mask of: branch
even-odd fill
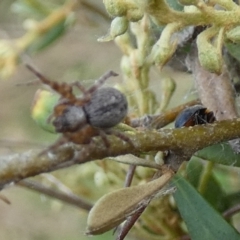
[[[202,103],[198,100],[192,100],[192,101],[185,103],[169,110],[168,110],[161,114],[155,115],[146,115],[140,118],[131,119],[130,124],[133,128],[139,127],[143,127],[147,128],[158,129],[162,128],[174,121],[179,113],[183,110],[189,107],[197,104],[201,104]]]
[[[61,168],[75,164],[81,164],[98,159],[126,154],[134,154],[153,151],[164,151],[168,150],[177,155],[177,158],[172,158],[168,159],[168,164],[176,171],[183,161],[188,160],[195,152],[208,146],[240,137],[240,119],[236,119],[232,120],[226,120],[212,124],[195,126],[193,127],[177,129],[146,130],[132,133],[124,133],[134,144],[135,148],[128,144],[113,136],[109,136],[109,140],[111,144],[108,151],[103,143],[99,141],[96,143],[97,139],[89,145],[84,145],[80,146],[69,144],[60,147],[55,154],[49,152],[42,156],[39,156],[39,152],[35,151],[31,151],[24,153],[7,156],[0,158],[0,187],[2,188],[7,184],[20,181],[22,179],[37,175],[41,173],[53,171]]]
[[[63,193],[59,191],[47,187],[36,181],[28,180],[23,180],[18,183],[19,186],[27,188],[44,194],[51,197],[55,198],[64,202],[78,207],[87,211],[90,211],[93,205],[88,202],[84,200],[78,196],[72,193]]]

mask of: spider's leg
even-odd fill
[[[195,125],[207,124],[208,122],[207,116],[203,116],[203,117],[197,114],[196,113],[194,117],[195,119]]]
[[[130,138],[121,132],[116,130],[111,129],[107,129],[103,131],[105,132],[105,133],[109,135],[113,135],[119,138],[130,145],[134,148],[136,147],[134,145]]]
[[[28,64],[26,64],[26,67],[38,77],[41,81],[43,83],[50,86],[53,90],[57,92],[64,98],[71,99],[69,100],[74,100],[75,98],[75,97],[72,91],[72,87],[71,84],[63,83],[59,83],[55,81],[52,81],[47,78],[42,74],[38,71],[32,66]]]
[[[107,150],[108,148],[109,150],[110,144],[110,143],[105,132],[101,130],[99,130],[99,134],[102,139],[104,144]]]
[[[118,74],[112,71],[109,71],[107,72],[98,79],[87,91],[87,93],[91,94],[95,92],[100,86],[102,86],[107,79],[113,76],[118,76]]]
[[[136,169],[136,165],[129,165],[129,168],[126,175],[125,180],[124,187],[130,187],[132,183],[133,177]]]
[[[75,103],[76,105],[80,105],[81,106],[90,101],[91,97],[91,93],[89,93],[87,89],[78,81],[74,81],[76,82],[71,83],[71,86],[75,86],[76,87],[83,93],[83,97],[81,98],[77,98]]]
[[[142,214],[144,210],[145,210],[148,205],[146,204],[140,207],[140,208],[135,210],[135,211],[131,216],[127,217],[125,222],[124,222],[122,226],[120,226],[116,237],[115,239],[118,240],[123,240],[131,229],[132,229],[133,226],[137,221]]]
[[[213,112],[209,112],[208,114],[207,112],[207,121],[210,123],[214,123],[212,122],[216,121],[216,119]]]
[[[57,148],[64,144],[68,142],[68,139],[64,137],[60,137],[55,143],[51,145],[47,148],[39,153],[39,156],[41,156],[48,153],[49,152],[55,151]]]
[[[76,82],[72,82],[71,85],[72,86],[76,86],[84,95],[88,93],[87,89],[78,81],[74,81]]]

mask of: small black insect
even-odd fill
[[[187,127],[196,125],[200,125],[208,123],[211,123],[215,121],[215,118],[213,112],[208,110],[208,109],[201,105],[197,105],[187,108],[180,113],[177,117],[175,121],[175,128]]]
[[[105,135],[108,134],[112,134],[132,144],[129,139],[119,132],[110,129],[123,120],[127,114],[128,106],[125,95],[116,89],[110,87],[104,88],[100,88],[107,79],[112,76],[116,76],[118,75],[111,70],[98,79],[99,80],[88,89],[82,86],[80,82],[75,82],[71,84],[67,83],[59,83],[48,79],[30,65],[25,66],[41,80],[41,82],[48,85],[62,97],[60,99],[54,108],[51,118],[53,120],[53,124],[57,132],[62,133],[62,137],[48,149],[54,149],[64,143],[69,141],[78,144],[89,144],[94,136],[101,136],[106,146],[109,145]],[[73,92],[73,87],[77,88],[82,92],[82,96],[76,96]]]

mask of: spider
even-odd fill
[[[26,67],[38,77],[42,83],[48,85],[61,96],[58,102],[53,109],[53,114],[49,117],[49,121],[53,119],[53,124],[57,133],[62,133],[62,136],[46,150],[53,150],[65,143],[70,141],[76,144],[89,144],[94,136],[101,136],[107,149],[109,147],[109,143],[106,137],[106,134],[112,134],[131,144],[133,143],[122,133],[112,130],[111,128],[118,124],[126,117],[128,108],[126,97],[119,91],[111,87],[100,88],[108,78],[119,75],[112,71],[107,72],[98,79],[90,88],[86,89],[80,82],[66,83],[59,83],[55,81],[52,81],[47,78],[30,65],[26,64]],[[77,97],[73,92],[73,88],[75,85],[82,93],[82,97]]]

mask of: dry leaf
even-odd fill
[[[161,177],[146,184],[131,187],[118,190],[105,195],[101,198],[96,203],[89,213],[88,217],[86,234],[90,234],[94,235],[97,234],[101,234],[117,226],[122,222],[129,216],[134,213],[137,209],[138,204],[144,199],[151,196],[157,192],[167,184],[173,175],[173,171],[167,170]]]

